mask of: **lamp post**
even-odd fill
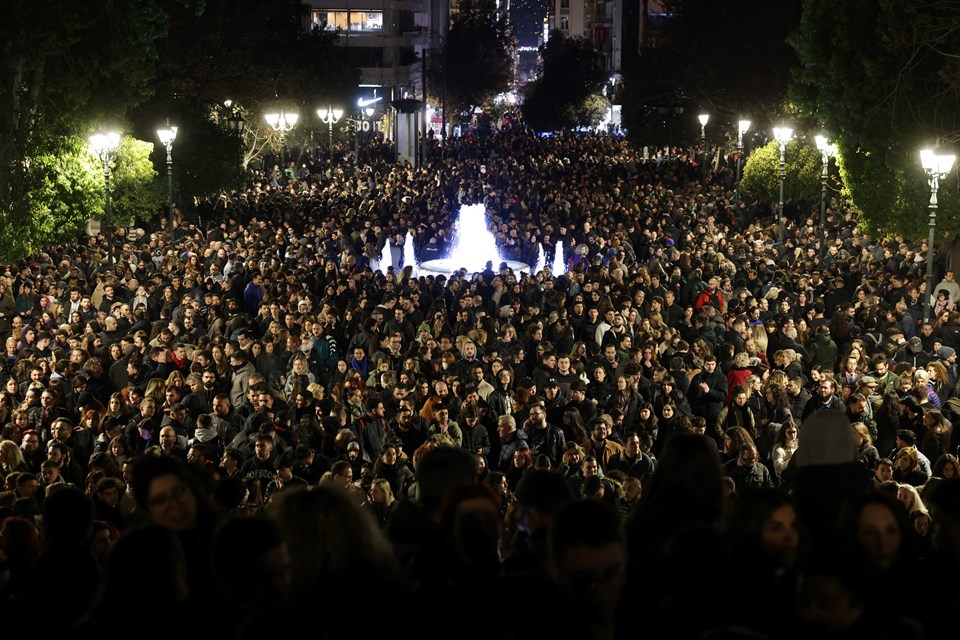
[[[779,146],[779,202],[777,220],[777,231],[778,243],[782,245],[784,241],[783,214],[784,200],[785,164],[785,151],[787,143],[792,139],[793,130],[789,127],[776,127],[774,130],[774,138]]]
[[[110,165],[113,160],[120,141],[120,134],[113,131],[104,132],[96,131],[89,139],[91,151],[100,159],[103,168],[105,184],[104,220],[106,225],[106,231],[105,235],[108,253],[112,252],[112,238],[113,232],[112,225],[111,194],[110,185],[111,169]]]
[[[836,145],[831,143],[824,135],[817,135],[815,138],[816,144],[821,153],[822,164],[821,183],[820,228],[821,232],[820,251],[821,260],[826,256],[826,213],[827,185],[829,165],[830,158],[836,154]]]
[[[173,167],[172,153],[173,145],[177,135],[178,127],[170,125],[169,119],[167,119],[165,128],[158,129],[157,133],[161,142],[166,148],[167,156],[168,200],[170,244],[172,248],[174,237],[174,223],[175,219],[173,199],[173,178],[172,165]]]
[[[237,154],[237,166],[240,173],[240,180],[239,189],[242,190],[243,186],[243,180],[242,137],[245,126],[245,120],[237,109],[231,109],[231,116],[227,119],[228,128],[236,138]],[[224,103],[230,102],[229,109],[232,104],[229,100]]]
[[[924,321],[930,321],[932,317],[932,302],[934,293],[933,289],[934,285],[933,260],[937,211],[938,207],[937,200],[937,193],[940,179],[950,172],[956,159],[954,154],[939,154],[936,150],[925,149],[920,152],[922,166],[927,173],[931,192],[929,207],[929,232],[927,252],[926,288],[925,295],[926,299]]]
[[[328,106],[317,109],[317,114],[321,121],[328,125],[328,146],[330,157],[332,158],[333,125],[339,121],[343,115],[344,111],[340,108],[335,108]]]
[[[741,119],[738,123],[737,162],[736,185],[735,191],[736,193],[736,206],[739,210],[740,200],[740,193],[739,189],[742,167],[743,143],[743,135],[748,131],[751,124],[750,120]]]
[[[705,148],[705,129],[706,125],[709,120],[709,114],[701,114],[697,117],[701,126],[701,148]]]
[[[289,112],[282,109],[276,112],[270,112],[265,115],[265,120],[272,129],[280,134],[281,158],[281,163],[283,166],[283,175],[285,176],[286,167],[285,148],[284,142],[286,133],[292,130],[296,124],[299,116],[298,112],[294,111]]]

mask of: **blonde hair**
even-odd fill
[[[925,365],[925,368],[928,373],[931,380],[944,384],[947,384],[949,381],[947,369],[945,367],[941,362],[935,360],[930,362]]]
[[[15,442],[9,440],[0,441],[0,458],[5,468],[5,473],[15,471],[25,462],[22,452],[19,447]]]
[[[856,422],[851,425],[855,432],[861,435],[864,439],[867,445],[873,445],[873,440],[867,427],[863,422]]]
[[[371,483],[371,488],[376,487],[380,488],[384,492],[385,498],[385,504],[389,507],[395,500],[392,488],[388,480],[384,478],[377,478]]]
[[[899,490],[903,490],[911,494],[912,500],[910,505],[904,505],[908,510],[909,515],[912,516],[918,512],[929,515],[928,511],[917,488],[907,483],[901,483],[899,486]]]

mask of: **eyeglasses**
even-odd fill
[[[184,483],[180,483],[167,494],[160,494],[149,498],[147,502],[148,508],[167,509],[173,501],[180,501],[192,490]]]

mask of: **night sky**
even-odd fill
[[[550,0],[511,0],[510,13],[515,35],[519,46],[536,46],[542,31],[542,23],[550,4]]]

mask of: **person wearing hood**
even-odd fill
[[[12,319],[17,313],[16,303],[13,296],[10,291],[5,280],[0,280],[0,335],[5,335],[10,333]]]
[[[800,443],[788,465],[789,489],[796,499],[814,541],[820,543],[831,536],[843,505],[850,496],[872,489],[870,477],[864,473],[852,429],[845,413],[836,411],[817,411],[804,421],[801,431]]]
[[[818,365],[825,371],[832,371],[836,370],[836,366],[838,354],[838,347],[835,341],[831,338],[829,326],[824,324],[818,328],[816,337],[808,350],[810,357],[810,361],[811,367]]]
[[[231,379],[230,396],[231,405],[236,407],[242,404],[245,398],[250,377],[257,371],[249,361],[247,354],[243,350],[237,349],[230,354],[229,359],[230,366],[233,370]]]

